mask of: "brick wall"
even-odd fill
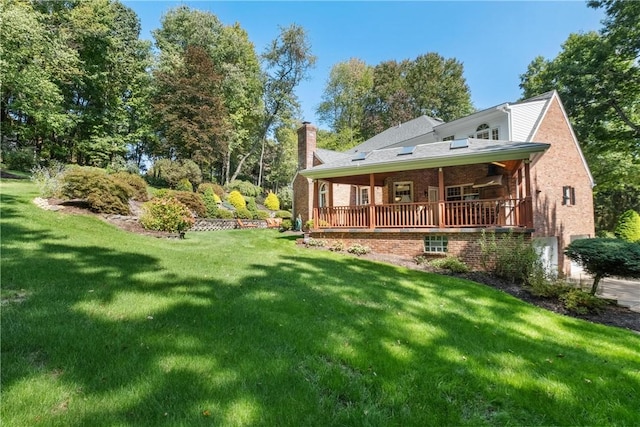
[[[440,258],[445,255],[456,256],[471,268],[478,270],[482,269],[481,232],[428,233],[420,232],[333,232],[329,233],[313,232],[310,237],[325,241],[329,248],[338,242],[342,242],[346,248],[356,244],[369,247],[373,252],[397,255],[412,258],[418,256],[424,256],[428,258]],[[440,255],[432,255],[424,253],[424,238],[429,235],[443,235],[447,237],[448,243],[448,250],[446,254]],[[497,240],[507,231],[495,231]],[[525,240],[530,240],[530,234],[524,232]]]
[[[563,255],[564,248],[569,244],[571,236],[580,235],[595,236],[593,198],[590,178],[585,168],[577,146],[557,98],[553,98],[552,102],[537,131],[532,140],[551,144],[550,148],[541,156],[532,162],[531,175],[533,196],[535,237],[547,237],[558,236],[558,264],[562,273],[570,274],[570,263]],[[575,205],[563,205],[563,186],[571,186],[575,188]]]

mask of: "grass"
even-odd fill
[[[467,281],[410,270],[325,251],[305,250],[275,230],[239,230],[187,233],[187,240],[162,239],[125,233],[95,218],[41,210],[30,201],[37,196],[33,183],[2,181],[1,425],[6,426],[162,426],[222,425],[226,426],[451,425],[640,425],[640,336],[629,331],[555,315],[490,288]]]

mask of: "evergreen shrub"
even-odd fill
[[[272,192],[269,192],[269,193],[265,199],[264,204],[264,206],[268,209],[272,211],[276,211],[280,209],[280,202],[277,196],[277,195]]]
[[[241,219],[253,219],[253,213],[246,208],[240,208],[235,210],[235,217]]]
[[[112,174],[113,177],[131,186],[134,192],[132,199],[137,201],[144,202],[149,200],[148,190],[146,181],[139,175],[127,172],[120,171]]]
[[[209,183],[203,183],[199,185],[197,191],[202,194],[203,194],[208,190],[206,189],[211,189],[215,195],[216,194],[220,200],[224,195],[225,193],[224,188],[220,185],[215,183],[211,183],[207,182]]]
[[[292,210],[293,198],[293,191],[291,187],[285,187],[277,190],[277,196],[279,200],[280,204],[279,209],[288,210]]]
[[[143,204],[143,212],[139,221],[145,229],[161,231],[176,232],[187,231],[195,222],[188,207],[175,198],[169,197],[164,198],[154,198]]]
[[[234,191],[231,191],[227,199],[228,204],[229,203],[236,209],[246,208],[246,202],[244,198],[240,192],[236,190],[232,190]]]
[[[207,213],[207,210],[201,195],[200,194],[188,191],[174,191],[169,193],[169,197],[175,198],[182,203],[188,207],[193,213],[199,217],[205,217]]]
[[[216,218],[223,219],[233,219],[234,217],[234,212],[226,209],[218,209],[216,216]]]
[[[288,211],[282,210],[275,212],[275,217],[285,219],[291,219],[292,217],[292,213]]]
[[[74,167],[67,171],[64,176],[61,192],[63,197],[69,199],[80,199],[87,202],[91,210],[102,213],[128,215],[130,212],[128,201],[134,195],[134,189],[129,185],[107,174],[104,170],[96,168]]]
[[[239,180],[232,180],[226,187],[229,192],[236,191],[240,192],[242,195],[250,197],[255,197],[259,196],[262,192],[262,188],[251,183],[247,181]]]
[[[189,179],[185,178],[181,178],[176,185],[175,189],[178,191],[184,191],[193,192],[193,186]]]
[[[205,207],[206,213],[206,217],[211,218],[216,218],[218,211],[218,203],[216,200],[216,195],[211,188],[207,188],[201,196]]]
[[[270,212],[262,210],[258,210],[258,211],[254,213],[254,218],[257,219],[264,220],[271,217]]]
[[[432,267],[445,270],[448,270],[454,273],[465,273],[469,272],[469,267],[456,257],[452,256],[447,257],[433,260],[429,262]]]

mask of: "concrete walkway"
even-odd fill
[[[630,308],[632,311],[640,312],[640,280],[632,280],[613,278],[602,279],[598,287],[597,295],[604,298],[617,300],[619,305]]]

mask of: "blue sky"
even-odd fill
[[[520,97],[519,76],[526,71],[527,65],[538,55],[551,59],[560,52],[562,44],[570,34],[600,30],[603,11],[588,8],[585,1],[415,1],[409,2],[353,1],[349,2],[331,1],[310,2],[306,1],[171,1],[131,0],[122,2],[137,13],[142,23],[142,38],[152,40],[151,31],[160,26],[162,15],[172,8],[182,4],[192,8],[212,12],[227,26],[236,22],[246,30],[258,53],[262,53],[267,44],[278,35],[279,28],[295,23],[305,28],[317,61],[309,79],[301,84],[297,91],[303,110],[303,119],[319,125],[315,113],[332,66],[353,57],[358,58],[373,66],[387,60],[413,59],[422,54],[434,51],[446,58],[455,58],[464,64],[464,72],[474,106],[481,109],[516,100]]]

